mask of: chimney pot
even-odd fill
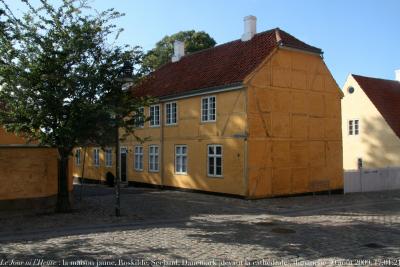
[[[172,57],[172,62],[176,62],[180,60],[184,55],[185,53],[184,46],[184,42],[177,40],[175,40],[174,43],[174,55]]]
[[[244,17],[244,32],[241,39],[243,41],[247,41],[252,39],[252,38],[256,33],[256,24],[257,18],[254,16],[251,15]]]

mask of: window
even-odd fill
[[[349,120],[348,123],[348,134],[351,135],[359,135],[359,120],[357,119],[353,119],[355,120]]]
[[[143,169],[143,146],[135,146],[134,153],[134,169],[138,171],[142,171]]]
[[[208,170],[208,176],[222,176],[222,146],[220,145],[208,145],[208,162],[207,166]]]
[[[177,123],[177,103],[175,102],[169,102],[171,103],[166,103],[165,106],[166,121],[166,125],[173,125]]]
[[[112,167],[112,149],[110,148],[106,148],[105,151],[105,163],[106,167]]]
[[[79,166],[81,163],[81,149],[76,149],[76,155],[75,153],[76,159],[75,157],[76,162],[75,160],[77,166]]]
[[[349,88],[348,86],[348,93],[350,94],[354,93],[355,90],[354,87],[350,86]]]
[[[144,112],[144,107],[139,107],[137,111],[138,111],[137,117],[135,122],[136,126],[140,128],[144,128],[144,122],[145,120],[144,115],[145,117]]]
[[[149,171],[154,172],[158,172],[159,170],[159,147],[155,145],[151,145],[150,147],[149,145]]]
[[[216,98],[215,96],[211,96],[209,97],[204,97],[202,98],[201,113],[201,120],[204,122],[211,121],[215,121],[216,119]]]
[[[93,151],[93,164],[94,166],[98,166],[100,165],[99,152],[100,152],[99,148],[94,148]]]
[[[160,125],[160,105],[153,105],[151,106],[150,107],[150,125],[151,127],[155,127]]]
[[[185,145],[179,145],[175,147],[175,172],[178,174],[187,174],[187,146]]]

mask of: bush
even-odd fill
[[[115,186],[114,185],[115,180],[115,176],[110,172],[107,172],[106,175],[106,184],[111,187]]]

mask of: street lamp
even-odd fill
[[[119,124],[120,118],[117,111],[115,114],[115,139],[116,171],[115,177],[116,181],[115,188],[115,196],[116,200],[115,207],[115,214],[118,218],[121,214],[120,203],[120,183],[121,179],[120,166],[120,155]],[[133,69],[131,62],[125,60],[122,70],[122,75],[116,79],[118,82],[122,82],[122,86],[116,89],[119,90],[126,91],[132,83],[133,81],[132,77]],[[116,109],[118,104],[117,101],[117,97],[115,104]],[[117,93],[118,95],[122,92],[118,91]]]

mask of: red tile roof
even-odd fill
[[[251,73],[276,47],[280,45],[320,54],[322,53],[321,49],[309,45],[297,39],[291,35],[277,28],[256,34],[251,40],[243,42],[240,39],[187,55],[183,57],[177,62],[174,63],[170,62],[164,65],[150,75],[140,84],[132,88],[133,94],[137,96],[149,95],[155,97],[162,97],[182,94],[193,90],[220,87],[241,83],[247,75]]]
[[[388,80],[368,77],[351,74],[381,114],[385,120],[393,130],[400,139],[400,82],[395,80]]]

